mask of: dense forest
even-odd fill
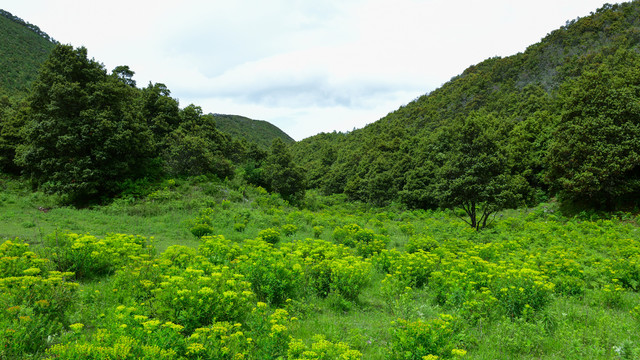
[[[0,66],[3,70],[0,74],[0,95],[12,95],[16,93],[25,93],[35,78],[40,65],[44,62],[57,42],[50,37],[36,26],[28,23],[21,19],[5,11],[0,9],[0,39],[2,39],[0,46]]]
[[[381,205],[399,201],[413,208],[428,208],[462,206],[471,214],[478,206],[478,221],[488,211],[508,207],[526,206],[557,195],[564,202],[582,207],[611,210],[636,207],[639,193],[639,117],[638,66],[640,38],[640,4],[636,1],[617,5],[605,5],[590,16],[570,21],[521,53],[504,58],[492,58],[470,67],[438,89],[415,100],[364,128],[348,133],[319,134],[301,141],[294,147],[295,161],[308,170],[308,186],[321,189],[325,194],[344,193],[352,199]]]
[[[7,174],[20,175],[36,189],[63,195],[63,202],[83,206],[108,201],[115,196],[139,196],[149,184],[165,177],[206,175],[223,179],[234,177],[238,172],[252,182],[281,193],[285,198],[293,200],[302,196],[305,187],[304,176],[292,162],[286,144],[293,140],[271,124],[235,116],[204,114],[201,108],[192,104],[182,108],[163,83],[152,83],[139,88],[133,78],[135,74],[128,66],[119,66],[109,72],[97,60],[88,58],[86,49],[57,44],[37,28],[4,11],[0,28],[5,33],[2,50],[13,56],[4,58],[8,72],[0,83],[6,94],[0,100],[0,171]],[[33,52],[46,57],[39,65],[37,57],[29,57]],[[222,133],[217,124],[227,131]],[[14,73],[25,74],[18,78]],[[264,166],[270,172],[262,172]]]
[[[382,205],[398,201],[413,209],[461,208],[473,228],[484,228],[490,216],[500,209],[527,206],[557,196],[565,205],[607,210],[634,208],[638,196],[639,176],[638,111],[637,69],[640,37],[640,4],[633,2],[617,5],[605,5],[590,16],[569,22],[523,52],[506,58],[492,58],[471,67],[436,90],[417,99],[364,128],[348,133],[320,134],[296,143],[272,125],[238,116],[204,114],[196,104],[181,108],[164,84],[156,83],[138,89],[129,66],[119,66],[109,74],[101,63],[87,58],[86,50],[58,44],[30,84],[30,74],[18,80],[30,91],[23,96],[4,96],[1,103],[0,142],[0,166],[3,172],[20,174],[38,188],[66,195],[71,203],[101,202],[127,192],[135,192],[136,183],[169,176],[210,174],[222,178],[240,175],[248,182],[271,190],[280,189],[289,200],[300,198],[305,189],[319,189],[326,194],[345,193],[349,199]],[[47,34],[8,13],[3,13],[6,30],[21,25],[38,39],[26,51],[42,53],[47,46],[56,46]],[[293,157],[280,162],[288,169],[273,175],[264,161],[277,161],[267,154],[274,138],[292,146]],[[8,92],[17,85],[5,80],[3,87]]]
[[[250,143],[254,143],[265,150],[270,147],[274,139],[279,138],[288,145],[294,144],[295,140],[277,127],[267,121],[251,119],[238,115],[212,114],[217,127],[222,132],[228,134],[235,138],[243,139]]]

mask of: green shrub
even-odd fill
[[[427,252],[431,251],[439,246],[439,244],[433,237],[429,236],[412,236],[407,243],[405,247],[408,253],[414,253],[420,250]]]
[[[288,343],[287,358],[291,360],[328,360],[332,359],[351,360],[358,360],[363,358],[363,355],[359,351],[352,349],[346,344],[342,342],[333,343],[329,341],[322,335],[314,335],[311,341],[311,345],[306,345],[304,341],[299,339],[293,339]]]
[[[369,283],[371,271],[371,263],[354,256],[350,256],[338,259],[334,259],[330,262],[331,276],[331,291],[337,293],[346,299],[351,301],[356,300],[362,289]]]
[[[201,237],[213,234],[214,230],[213,225],[213,217],[215,213],[215,210],[211,208],[203,208],[199,214],[193,221],[190,229],[191,233],[197,237]]]
[[[324,230],[324,226],[314,226],[313,229],[314,238],[320,238],[320,237]]]
[[[415,228],[413,224],[409,222],[405,223],[403,223],[399,225],[399,228],[402,234],[407,235],[414,235],[415,233]]]
[[[221,235],[214,236],[202,236],[198,249],[198,253],[206,258],[212,263],[217,265],[228,264],[237,257],[240,251],[238,246],[234,245],[232,241]]]
[[[246,228],[246,224],[244,223],[235,223],[234,226],[234,230],[238,232],[244,232],[244,231]]]
[[[255,301],[255,296],[251,289],[251,284],[245,280],[243,276],[232,271],[226,266],[211,266],[207,275],[202,269],[188,268],[173,275],[161,275],[161,283],[153,284],[153,301],[156,305],[156,316],[164,321],[169,321],[184,325],[186,333],[190,334],[197,328],[204,327],[220,321],[239,322],[243,320]]]
[[[520,270],[510,269],[503,270],[493,280],[491,286],[493,292],[499,303],[508,315],[512,317],[520,317],[526,309],[530,308],[534,311],[543,309],[552,299],[554,285],[546,281],[540,272],[526,268]]]
[[[136,313],[136,308],[122,305],[114,309],[109,309],[105,326],[95,331],[86,331],[83,324],[79,323],[70,325],[71,331],[65,334],[62,342],[54,345],[46,351],[47,359],[93,359],[97,360],[108,359],[137,359],[150,360],[155,359],[176,360],[185,357],[179,356],[186,354],[187,339],[182,335],[183,326],[169,322],[165,322]]]
[[[278,230],[271,228],[266,228],[268,229],[261,230],[258,234],[258,238],[259,238],[271,244],[276,244],[280,239],[280,233]]]
[[[83,235],[72,233],[54,233],[44,238],[45,247],[44,251],[47,257],[52,260],[58,270],[65,272],[74,272],[77,278],[93,278],[104,275],[111,274],[121,266],[129,262],[134,261],[142,257],[148,257],[154,253],[152,244],[153,238],[149,239],[138,235],[110,234],[101,239],[89,234]]]
[[[193,226],[192,226],[190,230],[193,235],[197,237],[201,237],[213,234],[214,230],[212,226],[208,224],[200,223],[198,223]]]
[[[467,352],[460,349],[456,349],[456,341],[455,332],[459,326],[457,320],[450,315],[442,313],[439,317],[425,321],[421,320],[411,321],[400,319],[393,323],[388,359],[399,360],[446,359],[462,355]]]
[[[199,251],[193,248],[181,245],[172,245],[167,248],[160,256],[161,259],[165,259],[170,261],[170,265],[183,269],[193,265],[195,258]]]
[[[295,234],[298,230],[298,228],[296,225],[290,224],[286,224],[282,226],[282,231],[285,236],[291,236]]]
[[[48,345],[47,339],[61,331],[67,322],[66,315],[67,310],[73,305],[78,284],[68,281],[74,274],[67,272],[49,271],[49,260],[41,258],[29,250],[29,245],[17,241],[6,241],[0,245],[0,358],[13,359],[23,358],[29,354],[34,354],[40,352]]]
[[[284,304],[287,299],[294,299],[299,297],[302,293],[305,279],[302,267],[295,258],[279,250],[273,248],[270,244],[260,240],[246,241],[242,249],[243,254],[240,258],[237,267],[240,272],[246,276],[258,298],[260,300],[276,306]]]
[[[247,322],[247,327],[249,330],[249,334],[255,342],[252,355],[256,359],[283,359],[287,352],[288,344],[291,339],[291,327],[296,319],[283,309],[279,309],[271,310],[264,302],[258,302],[249,315]]]

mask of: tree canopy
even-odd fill
[[[43,66],[29,96],[28,121],[24,129],[24,144],[17,148],[17,162],[36,185],[68,196],[75,202],[84,202],[96,197],[110,196],[116,192],[118,182],[139,176],[151,156],[151,135],[130,100],[135,94],[132,88],[115,77],[108,75],[101,63],[87,58],[87,50],[59,44]]]
[[[604,208],[611,210],[624,203],[633,203],[632,199],[636,199],[640,188],[640,55],[634,51],[620,50],[563,87],[562,98],[562,120],[554,132],[547,155],[548,168],[548,181],[556,187],[564,197],[572,201]]]

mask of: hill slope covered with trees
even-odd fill
[[[420,97],[366,127],[349,133],[320,134],[297,143],[295,147],[295,161],[309,170],[308,185],[328,193],[346,193],[349,198],[379,204],[400,201],[414,208],[431,208],[439,206],[481,207],[490,212],[499,208],[529,204],[554,195],[576,204],[608,209],[637,204],[632,199],[637,199],[640,160],[637,137],[640,120],[637,69],[640,40],[640,1],[616,5],[606,5],[589,16],[570,21],[521,53],[504,58],[492,58],[470,67],[435,91]],[[471,194],[478,195],[470,201]]]
[[[245,117],[237,115],[213,114],[214,121],[219,130],[235,138],[243,139],[250,143],[255,143],[264,149],[268,149],[276,138],[280,139],[285,143],[290,145],[296,142],[290,136],[274,125],[266,121],[260,120],[255,120]]]
[[[56,43],[54,40],[36,26],[28,23],[4,10],[0,10],[0,55],[0,69],[4,69],[0,73],[0,94],[11,94],[17,92],[25,92],[28,88],[29,84],[35,80],[39,67],[46,59]]]
[[[110,72],[97,60],[88,58],[87,49],[57,44],[37,27],[3,11],[0,23],[0,49],[8,55],[3,58],[2,86],[6,94],[0,97],[0,173],[22,175],[34,188],[61,195],[65,202],[82,205],[106,201],[118,195],[141,197],[152,183],[167,177],[206,176],[232,179],[237,173],[242,177],[277,192],[289,199],[300,198],[304,191],[304,175],[291,163],[285,143],[294,142],[289,136],[270,124],[239,117],[222,116],[222,125],[234,135],[219,130],[212,114],[205,115],[200,107],[192,104],[182,108],[163,83],[151,83],[140,89],[133,78],[136,73],[127,66],[118,66]],[[278,163],[280,175],[262,172],[262,166],[269,168]],[[292,179],[283,174],[296,174]]]

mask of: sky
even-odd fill
[[[134,79],[141,88],[150,83],[164,83],[183,108],[192,103],[201,107],[205,113],[233,114],[270,122],[298,140],[323,132],[350,131],[375,121],[422,95],[433,91],[470,66],[494,56],[506,57],[521,52],[570,20],[590,15],[606,2],[599,0],[483,0],[160,0],[148,1],[130,0],[0,0],[0,8],[35,25],[61,43],[87,47],[89,56],[104,64],[108,72],[120,65],[127,65],[136,73]]]

